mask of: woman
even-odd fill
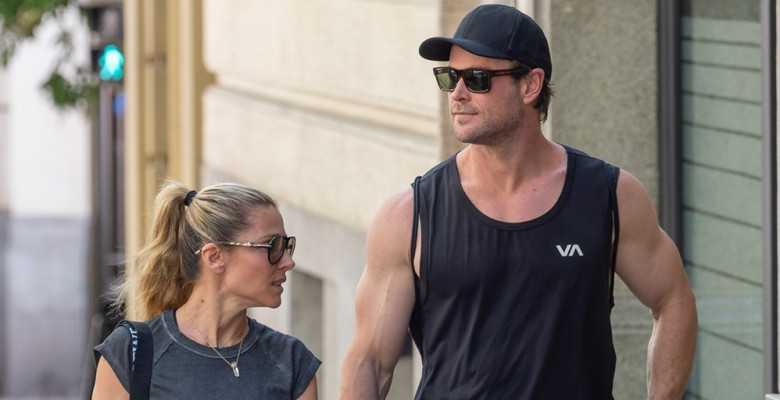
[[[237,184],[216,184],[196,193],[169,179],[156,196],[150,241],[139,254],[135,279],[126,280],[119,288],[116,305],[133,305],[136,319],[146,320],[152,332],[154,344],[150,398],[213,399],[317,399],[316,372],[321,362],[297,339],[275,331],[246,316],[248,307],[279,307],[287,272],[295,266],[292,256],[296,238],[286,235],[283,220],[273,200],[259,191]],[[130,381],[129,330],[120,326],[95,349],[102,356],[98,363],[92,399],[127,399]]]

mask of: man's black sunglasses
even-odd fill
[[[470,92],[479,93],[484,93],[489,91],[491,86],[491,78],[495,76],[499,76],[515,74],[522,75],[531,69],[525,67],[521,67],[513,69],[497,70],[491,70],[480,68],[473,68],[461,70],[454,69],[450,67],[434,67],[433,71],[439,86],[442,91],[450,92],[454,91],[461,76],[466,87]]]

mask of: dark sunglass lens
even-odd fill
[[[291,257],[294,253],[296,242],[295,237],[289,237],[275,236],[271,241],[269,251],[269,260],[273,265],[280,261],[286,249],[289,253]]]
[[[296,243],[296,238],[294,237],[288,237],[288,241],[287,246],[286,246],[290,256],[292,257],[295,249]]]
[[[271,239],[269,251],[268,256],[269,254],[269,262],[273,264],[277,263],[281,258],[283,253],[284,247],[284,238],[280,236],[276,236]]]
[[[463,78],[467,88],[468,89],[473,92],[485,92],[489,90],[490,86],[490,78],[489,73],[485,70],[475,69],[463,71]]]
[[[452,91],[456,88],[458,78],[457,76],[457,72],[451,69],[447,68],[436,69],[435,72],[437,82],[441,90],[448,91]]]

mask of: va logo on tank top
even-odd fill
[[[560,245],[555,245],[558,251],[562,257],[571,257],[576,255],[583,256],[583,253],[580,248],[578,244],[568,244],[564,247]]]

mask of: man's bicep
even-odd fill
[[[652,309],[656,309],[678,290],[685,290],[689,285],[678,249],[669,236],[660,228],[655,211],[649,197],[639,182],[632,176],[622,173],[618,186],[618,198],[621,226],[617,257],[617,273],[630,289],[644,305]]]
[[[381,271],[373,266],[367,265],[357,289],[355,301],[356,319],[356,339],[360,337],[368,347],[383,357],[390,357],[389,361],[397,360],[402,350],[406,336],[407,328],[414,302],[414,294],[411,271],[406,271],[406,275],[395,272],[389,272],[391,268],[382,268]]]
[[[409,259],[409,248],[411,237],[411,203],[406,195],[401,194],[384,205],[378,214],[368,233],[366,254],[367,262],[356,291],[356,339],[365,341],[364,345],[377,356],[382,368],[390,368],[394,366],[401,354],[406,338],[408,324],[414,304],[415,297],[412,268]]]
[[[618,274],[629,288],[644,305],[654,311],[662,307],[670,298],[674,297],[677,292],[690,290],[690,285],[677,249],[673,242],[662,232],[665,237],[652,251],[644,254],[640,257],[625,261],[626,265],[618,264]]]

